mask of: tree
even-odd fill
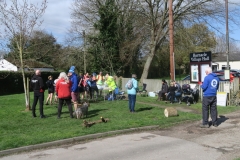
[[[178,66],[184,68],[186,72],[189,68],[189,54],[195,52],[209,51],[213,49],[216,45],[215,33],[209,30],[209,29],[206,25],[201,23],[202,24],[194,24],[190,27],[186,27],[178,25],[178,26],[175,30],[175,37],[174,35],[175,43],[175,62]]]
[[[136,9],[135,3],[131,0],[94,0],[86,1],[76,0],[74,1],[72,17],[73,18],[72,29],[73,33],[79,33],[74,37],[82,37],[82,32],[79,28],[86,30],[87,52],[88,54],[92,54],[95,58],[93,62],[96,69],[100,69],[104,71],[109,72],[113,74],[122,75],[128,73],[134,72],[137,61],[138,62],[140,51],[139,53],[141,42],[142,44],[141,35],[142,31],[138,30],[134,27],[135,19],[137,12],[133,11]],[[94,30],[94,33],[88,30]]]
[[[217,45],[216,46],[213,50],[214,53],[226,53],[226,37],[224,35],[220,36],[221,35],[215,37]],[[230,54],[234,52],[240,52],[240,49],[236,42],[237,41],[235,41],[232,39],[230,39],[229,44],[229,50]]]
[[[122,8],[130,8],[129,12],[126,13],[131,17],[132,21],[127,21],[132,25],[133,31],[133,35],[140,35],[133,38],[137,42],[138,49],[138,53],[141,52],[141,54],[146,61],[145,62],[140,82],[141,80],[147,78],[152,61],[155,57],[158,49],[165,46],[169,39],[168,34],[169,30],[168,26],[169,22],[169,7],[168,0],[142,0],[122,1],[124,0],[117,1],[115,0],[115,5],[116,3],[119,13],[125,10]],[[225,10],[224,3],[221,2],[221,0],[196,0],[192,1],[186,0],[178,0],[173,2],[173,13],[174,27],[177,28],[179,24],[185,27],[191,26],[194,24],[207,24],[205,25],[214,29],[218,29],[218,26],[214,24],[220,25],[225,23]],[[84,27],[91,26],[100,19],[99,10],[102,3],[107,2],[104,0],[92,0],[84,2],[80,0],[75,0],[75,8],[74,12],[75,18],[75,28],[82,28],[78,26]],[[234,8],[233,10],[229,10],[229,19],[234,22],[239,24],[239,8]],[[125,43],[118,42],[118,44],[124,45]],[[132,59],[131,63],[135,62],[136,59]],[[122,35],[122,32],[118,32],[118,34]],[[198,48],[199,50],[206,48]],[[138,54],[134,54],[133,57],[137,55]],[[168,52],[163,52],[166,54]],[[124,7],[128,5],[128,7]]]
[[[149,48],[148,53],[146,53],[147,57],[143,72],[140,80],[147,78],[150,66],[151,63],[156,53],[156,50],[164,44],[165,39],[168,39],[168,28],[169,18],[168,20],[169,14],[168,16],[169,9],[168,0],[138,0],[139,5],[140,7],[139,12],[143,15],[145,21],[148,28],[149,42]],[[219,23],[220,20],[224,22],[225,16],[225,9],[223,4],[217,0],[199,0],[193,1],[179,0],[174,2],[173,9],[173,19],[175,23],[176,28],[176,22],[180,21],[184,21],[184,26],[194,23],[198,23],[202,22],[210,25],[215,22]],[[235,17],[232,16],[231,18],[236,20],[239,16]],[[236,10],[231,13],[236,14]]]
[[[61,45],[56,43],[56,40],[52,34],[49,34],[43,31],[34,31],[29,41],[27,42],[26,51],[29,58],[33,58],[38,61],[44,62],[49,64],[50,63],[55,59],[57,58],[60,48],[61,50]]]
[[[94,24],[95,28],[99,30],[99,34],[98,39],[101,41],[103,50],[106,54],[102,55],[102,59],[105,59],[106,66],[110,72],[110,73],[115,75],[115,70],[121,66],[119,62],[119,45],[118,45],[120,38],[117,31],[118,31],[119,25],[117,24],[118,18],[118,10],[115,4],[114,0],[106,0],[105,4],[101,4],[98,11],[99,13],[100,19]]]
[[[56,59],[57,57],[58,59],[57,54],[61,48],[61,45],[56,43],[56,39],[53,37],[54,36],[43,31],[33,31],[32,35],[31,36],[28,40],[25,46],[24,45],[23,59],[34,59],[37,61],[48,63],[48,64],[52,62],[52,60]],[[19,60],[19,55],[16,41],[14,40],[20,36],[21,35],[14,35],[18,37],[14,37],[9,40],[8,49],[9,47],[10,51],[8,55],[8,58],[12,60]]]
[[[11,0],[10,4],[8,0],[8,4],[5,0],[1,0],[0,3],[0,21],[4,28],[4,33],[5,37],[9,37],[9,40],[13,38],[17,48],[19,59],[20,59],[21,69],[23,79],[23,83],[25,95],[25,99],[26,107],[28,110],[30,108],[29,103],[29,97],[26,84],[24,68],[23,63],[23,58],[25,50],[25,47],[32,34],[34,27],[35,27],[41,24],[41,21],[39,22],[40,17],[42,16],[47,6],[47,4],[46,0],[43,0],[39,8],[38,4],[35,5],[30,3],[29,4],[27,0],[23,0],[20,2],[17,0]]]

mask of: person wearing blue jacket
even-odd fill
[[[217,91],[219,87],[219,80],[218,76],[214,73],[212,73],[212,71],[211,67],[207,67],[209,68],[206,68],[205,72],[207,76],[204,78],[204,82],[202,83],[201,87],[203,91],[202,110],[202,119],[203,119],[202,123],[200,127],[203,128],[209,128],[209,121],[208,123],[209,115],[209,110],[210,108],[210,112],[213,126],[215,127],[219,126],[217,124]]]
[[[131,113],[134,113],[135,112],[135,108],[136,96],[138,88],[138,83],[136,79],[137,78],[136,74],[132,74],[131,85],[131,86],[130,88],[128,84],[129,82],[125,85],[125,89],[126,87],[127,89],[129,104],[129,109]]]
[[[68,75],[71,82],[72,82],[71,93],[72,102],[74,103],[74,108],[76,112],[79,97],[79,93],[78,82],[78,77],[76,73],[75,72],[75,66],[71,66],[68,72]]]

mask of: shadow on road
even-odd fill
[[[217,121],[217,125],[219,125],[229,119],[229,118],[222,115],[220,115]]]

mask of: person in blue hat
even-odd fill
[[[74,108],[76,112],[78,102],[79,94],[78,81],[78,77],[76,73],[75,72],[75,66],[71,66],[68,72],[68,75],[71,82],[72,82],[71,93],[72,102],[74,103]]]

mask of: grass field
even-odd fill
[[[57,104],[51,105],[44,105],[44,113],[47,119],[39,119],[39,106],[37,105],[36,113],[38,117],[32,118],[31,111],[25,111],[25,105],[24,94],[14,94],[16,95],[0,96],[0,150],[4,150],[8,149],[58,140],[91,134],[124,129],[146,126],[157,125],[161,128],[170,127],[186,121],[193,121],[201,119],[201,114],[183,112],[179,112],[179,116],[175,117],[166,118],[163,113],[165,107],[171,106],[175,107],[176,106],[188,107],[186,104],[166,104],[162,102],[156,101],[156,98],[148,97],[143,97],[137,96],[136,113],[133,114],[128,111],[128,101],[124,100],[116,101],[104,101],[102,100],[96,103],[92,103],[89,109],[88,118],[85,120],[93,121],[100,120],[100,116],[111,119],[108,123],[99,123],[94,125],[89,128],[86,128],[82,126],[83,119],[71,119],[66,106],[63,107],[63,111],[61,119],[57,119]],[[219,114],[231,112],[240,109],[237,107],[218,107]],[[201,103],[189,107],[190,108],[201,113]],[[32,98],[31,103],[32,105]]]

